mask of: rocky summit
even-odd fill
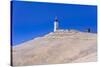
[[[93,62],[97,61],[97,34],[95,33],[82,32],[75,30],[56,30],[58,31],[48,33],[48,34],[41,37],[34,38],[31,40],[25,42],[16,46],[12,47],[12,61],[14,66],[19,66],[32,65],[49,64],[53,64],[70,63],[74,63],[89,62]]]

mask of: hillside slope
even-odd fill
[[[13,65],[30,65],[47,64],[51,64],[66,63],[83,62],[93,62],[97,60],[97,34],[92,33],[82,32],[74,30],[69,30],[71,31],[65,30],[59,30],[55,32],[52,32],[42,37],[38,37],[29,41],[23,43],[17,46],[14,46],[13,49],[13,53],[12,51],[13,57]]]

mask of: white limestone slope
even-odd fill
[[[21,44],[17,46],[13,47],[13,65],[17,66],[24,65],[30,65],[47,64],[52,64],[65,63],[84,62],[95,62],[97,59],[97,34],[92,33],[82,32],[74,30],[69,30],[71,31],[65,30],[66,31],[62,30],[58,30],[60,31],[52,32],[42,37],[39,37],[34,39]]]

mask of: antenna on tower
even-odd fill
[[[58,21],[58,19],[56,15],[55,17],[55,21]]]

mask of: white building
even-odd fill
[[[54,32],[58,30],[58,26],[59,26],[58,22],[58,18],[56,17],[55,16],[54,27]]]

